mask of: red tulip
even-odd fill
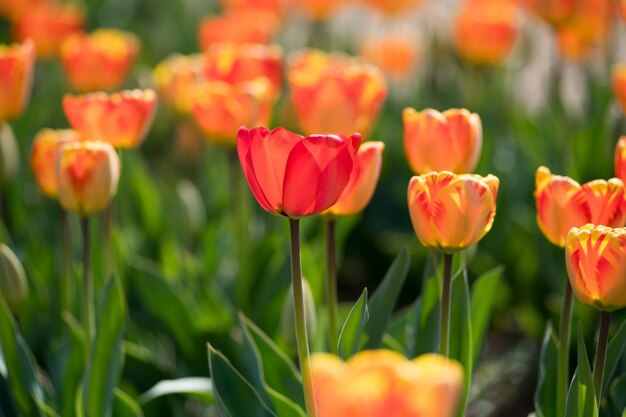
[[[336,203],[345,190],[353,186],[359,175],[359,165],[356,154],[361,141],[361,136],[355,133],[350,138],[334,135],[314,135],[303,137],[279,127],[271,131],[265,128],[249,129],[243,126],[238,132],[237,145],[239,159],[251,190],[260,205],[270,213],[295,218],[321,213]]]
[[[0,46],[0,122],[18,117],[23,110],[28,100],[32,83],[32,78],[34,63],[34,44],[28,40],[20,45],[18,44],[10,46]]]

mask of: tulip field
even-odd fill
[[[0,0],[0,417],[626,417],[626,0]]]

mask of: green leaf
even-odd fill
[[[410,257],[407,249],[405,247],[395,259],[381,283],[374,293],[369,304],[370,318],[365,325],[365,332],[368,338],[366,344],[366,348],[371,349],[379,348],[401,289],[408,274],[410,263]]]
[[[538,417],[556,417],[556,390],[557,382],[556,380],[557,370],[558,350],[553,328],[549,321],[545,331],[542,343],[539,364],[539,372],[537,386],[534,397],[535,410]]]
[[[440,291],[436,275],[431,275],[423,281],[421,296],[417,299],[414,305],[414,323],[412,327],[413,339],[414,341],[412,351],[412,356],[415,357],[425,353],[435,352],[437,344],[439,328],[439,303]]]
[[[83,403],[85,417],[106,417],[111,415],[114,389],[116,387],[121,365],[121,346],[123,337],[127,311],[122,288],[118,278],[114,276],[104,288],[101,295],[95,337],[91,349],[89,366],[84,380]]]
[[[611,385],[610,383],[609,396],[615,415],[618,416],[625,412],[626,412],[626,397],[624,394],[626,391],[626,374],[622,374],[622,375],[615,379]]]
[[[85,372],[85,364],[84,351],[85,336],[84,331],[73,316],[65,312],[63,317],[66,328],[64,335],[64,339],[58,351],[54,352],[53,362],[57,367],[57,378],[53,372],[53,382],[64,388],[60,391],[59,405],[59,412],[62,417],[73,417],[75,414],[75,404],[77,391]]]
[[[268,395],[269,395],[275,411],[278,417],[307,417],[303,409],[287,397],[269,387],[266,387]]]
[[[8,383],[16,407],[21,415],[31,417],[46,415],[43,408],[44,400],[43,388],[37,378],[35,359],[18,330],[12,315],[3,298],[0,296],[0,345],[7,369],[8,377]]]
[[[464,387],[458,412],[458,416],[463,416],[470,387],[473,367],[471,313],[469,287],[467,273],[464,263],[460,263],[462,273],[454,278],[452,284],[451,310],[450,317],[450,358],[454,359],[460,362],[464,369]]]
[[[472,364],[476,365],[487,329],[490,321],[491,313],[493,306],[497,298],[497,294],[498,286],[502,278],[504,268],[501,265],[486,272],[479,277],[472,286],[471,297],[471,316],[472,338]]]
[[[113,408],[113,417],[144,417],[144,414],[138,404],[127,394],[120,389],[116,387],[114,391]]]
[[[258,379],[261,385],[258,389],[263,389],[269,391],[270,388],[284,395],[303,408],[305,405],[303,389],[301,378],[293,363],[263,331],[242,314],[239,316],[244,336],[244,342],[248,345],[246,350],[250,353],[247,357],[249,366],[256,375],[252,376],[253,379]]]
[[[147,391],[140,396],[138,400],[141,405],[163,396],[178,394],[192,394],[196,397],[201,399],[208,403],[213,403],[214,400],[212,379],[208,378],[191,377],[189,378],[183,378],[172,380],[166,380],[160,381]]]
[[[209,366],[214,385],[214,393],[219,413],[221,417],[277,417],[275,413],[264,403],[259,394],[253,387],[231,364],[224,356],[210,345],[208,346],[209,360]]]
[[[367,288],[365,288],[357,301],[350,311],[345,321],[339,336],[337,349],[338,351],[338,356],[345,360],[357,352],[358,350],[363,330],[369,318],[369,313],[367,303]]]
[[[571,383],[567,398],[565,416],[568,417],[597,417],[598,413],[594,391],[593,377],[588,358],[586,347],[584,340],[581,323],[579,322],[578,330],[577,345],[578,348],[577,353],[578,365]]]
[[[626,321],[621,324],[621,325],[613,337],[608,344],[607,355],[603,380],[602,399],[606,394],[608,388],[619,363],[623,353],[626,349]]]

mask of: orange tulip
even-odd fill
[[[187,55],[174,54],[166,58],[156,66],[153,72],[154,81],[161,100],[167,104],[173,106],[175,110],[183,114],[191,112],[191,99],[196,83],[202,79],[202,64],[204,59],[201,54]]]
[[[156,93],[152,90],[133,90],[110,94],[99,92],[76,96],[72,95],[66,95],[63,101],[63,105],[66,116],[71,126],[78,131],[85,140],[107,142],[119,149],[137,147],[142,143],[150,127],[156,107]]]
[[[75,90],[86,92],[91,91],[116,89],[122,85],[138,54],[140,47],[139,41],[133,34],[112,29],[99,29],[89,34],[75,34],[68,37],[63,43],[61,49],[61,59],[69,82]]]
[[[41,3],[24,14],[20,18],[13,22],[13,33],[17,40],[24,40],[29,38],[34,41],[38,57],[49,57],[56,56],[59,52],[62,44],[65,39],[71,35],[82,31],[85,21],[83,9],[72,3],[57,3],[54,1],[46,1]]]
[[[311,19],[324,21],[328,19],[348,2],[345,0],[287,0],[288,6],[301,12]]]
[[[367,60],[382,70],[388,78],[397,81],[402,81],[408,79],[413,75],[416,65],[418,57],[418,50],[416,42],[401,36],[394,35],[392,36],[375,38],[367,40],[361,47],[361,55]]]
[[[623,182],[615,177],[609,181],[597,180],[580,185],[569,177],[554,175],[545,167],[540,167],[536,173],[536,185],[534,194],[537,206],[537,220],[540,230],[551,243],[563,247],[566,241],[567,234],[572,227],[579,227],[587,223],[599,224],[614,227],[622,226],[626,220],[626,205]]]
[[[18,117],[22,112],[27,103],[31,88],[34,63],[34,45],[29,39],[22,44],[17,44],[9,46],[0,45],[0,122]]]
[[[409,12],[419,6],[422,2],[422,0],[392,0],[394,1],[386,0],[362,0],[363,3],[389,16],[400,15],[401,13],[405,13]]]
[[[235,146],[238,129],[243,125],[256,126],[268,125],[270,119],[273,102],[270,83],[266,78],[260,77],[259,79],[234,85],[229,84],[222,81],[206,81],[196,85],[192,100],[192,112],[196,121],[205,133],[209,141],[220,145]]]
[[[587,224],[579,228],[573,227],[567,235],[566,252],[566,263],[569,279],[574,293],[579,301],[603,311],[611,311],[626,307],[626,228],[612,228],[600,225]]]
[[[58,192],[56,173],[56,167],[59,151],[61,147],[68,143],[80,140],[80,136],[77,131],[69,129],[60,130],[46,129],[42,129],[36,136],[33,143],[30,160],[31,168],[41,191],[49,197],[54,198],[57,196]]]
[[[419,176],[414,176],[409,183],[408,192],[408,202],[410,215],[413,226],[419,240],[425,246],[438,249],[446,253],[452,253],[470,246],[478,242],[491,229],[496,211],[496,201],[499,185],[499,179],[491,174],[486,177],[467,174],[457,175],[448,171],[432,172]]]
[[[505,0],[474,0],[467,2],[454,22],[454,46],[461,57],[470,62],[479,65],[497,65],[504,61],[514,46],[519,30],[517,5],[511,1]]]
[[[304,133],[309,134],[316,132],[334,133],[346,135],[355,131],[367,136],[379,113],[387,94],[386,84],[380,71],[371,65],[361,63],[345,55],[339,54],[330,54],[317,50],[307,50],[295,56],[288,68],[288,77],[294,109],[299,120],[300,127]]]
[[[228,12],[232,11],[249,10],[264,10],[274,12],[277,16],[281,16],[283,13],[283,0],[221,0],[222,9]]]
[[[260,205],[270,213],[295,218],[321,213],[336,203],[346,188],[352,187],[359,176],[359,165],[356,153],[361,141],[361,136],[355,133],[349,139],[335,135],[314,135],[303,137],[279,127],[271,131],[264,128],[249,129],[243,127],[238,131],[237,146],[239,159],[251,190]]]
[[[614,163],[615,173],[616,177],[622,180],[622,182],[626,181],[626,135],[619,138],[617,143],[615,152]]]
[[[235,84],[246,81],[250,81],[262,76],[266,77],[271,82],[273,94],[277,97],[281,89],[282,75],[282,49],[276,46],[269,46],[258,44],[237,45],[230,43],[212,44],[205,52],[204,71],[203,76],[209,80],[220,80],[231,84]]]
[[[344,417],[348,416],[369,417],[452,417],[456,411],[463,383],[463,369],[459,363],[436,354],[426,354],[410,361],[400,354],[388,350],[361,351],[344,363],[336,356],[325,353],[314,353],[311,358],[311,372],[313,380],[313,389],[319,417]]]
[[[620,0],[619,4],[620,8],[620,11],[623,19],[626,23],[626,0]]]
[[[563,56],[571,60],[578,61],[583,61],[590,58],[594,50],[606,43],[612,27],[613,19],[613,10],[611,6],[611,2],[604,0],[578,0],[578,6],[574,14],[564,25],[560,26],[557,35],[557,44]]]
[[[58,157],[56,174],[57,178],[59,202],[64,209],[76,212],[85,217],[102,211],[107,208],[110,202],[116,193],[121,168],[119,158],[112,145],[102,142],[72,142],[61,147]]]
[[[523,3],[531,12],[552,26],[557,27],[564,23],[573,15],[576,10],[577,4],[579,0],[524,0]]]
[[[201,50],[205,50],[215,43],[228,42],[239,44],[269,44],[278,33],[280,28],[278,16],[272,11],[260,9],[252,9],[229,12],[223,15],[205,18],[200,24],[198,35]]]
[[[360,174],[357,181],[352,188],[346,190],[336,203],[323,213],[331,217],[348,216],[356,214],[362,211],[370,201],[373,196],[380,174],[382,163],[382,156],[384,149],[384,142],[367,142],[361,146],[357,154]]]
[[[432,109],[428,109],[418,112],[411,108],[406,108],[403,112],[404,134],[404,149],[411,168],[415,173],[421,174],[433,171],[451,171],[457,173],[471,173],[478,162],[482,144],[482,126],[480,118],[477,113],[471,113],[465,109],[453,109],[447,110],[442,113]]]
[[[0,16],[6,16],[10,20],[15,20],[19,18],[25,14],[30,10],[34,8],[39,6],[42,2],[50,0],[0,0]]]
[[[618,64],[613,68],[612,77],[612,81],[613,93],[616,99],[620,105],[624,113],[626,113],[626,64]]]

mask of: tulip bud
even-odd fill
[[[75,130],[67,129],[60,130],[46,129],[42,129],[36,136],[33,143],[30,162],[31,168],[41,191],[49,197],[56,198],[58,190],[56,175],[56,168],[59,151],[64,144],[80,140],[80,136]]]
[[[559,26],[557,34],[557,44],[562,55],[571,60],[578,61],[584,61],[589,59],[594,51],[601,46],[605,45],[611,31],[614,13],[613,4],[604,0],[579,0],[574,14],[565,22]]]
[[[613,68],[612,75],[612,81],[613,93],[616,100],[619,104],[623,112],[626,113],[626,64],[618,64]]]
[[[21,44],[17,44],[9,46],[0,45],[0,122],[9,120],[18,117],[22,112],[27,103],[29,98],[35,61],[34,43],[30,40],[26,40]]]
[[[373,64],[382,70],[388,79],[399,83],[408,80],[414,75],[419,55],[418,43],[414,40],[403,36],[391,35],[392,36],[369,38],[360,46],[360,54],[364,59]]]
[[[109,204],[116,193],[121,167],[119,157],[111,145],[101,142],[73,142],[63,146],[59,152],[57,164],[57,178],[59,201],[64,209],[76,212],[85,217],[103,211]]]
[[[4,244],[0,242],[0,294],[4,299],[11,311],[15,313],[18,311],[27,299],[29,294],[29,287],[25,272],[17,256]]]
[[[217,43],[228,42],[239,44],[269,44],[278,33],[280,27],[280,23],[277,15],[273,12],[269,10],[259,9],[251,9],[249,10],[240,10],[228,12],[222,15],[205,18],[200,24],[198,35],[199,39],[199,44],[202,51],[207,49],[212,45]]]
[[[291,284],[283,306],[280,322],[280,328],[282,337],[287,346],[293,347],[294,351],[296,347],[296,340],[294,316],[293,295],[293,284]],[[305,277],[302,278],[303,288],[304,303],[306,326],[309,334],[315,334],[317,327],[317,317],[314,298],[310,287]]]
[[[19,170],[19,163],[20,159],[19,154],[19,148],[16,139],[10,126],[6,123],[0,122],[0,184],[13,178],[16,176]]]

